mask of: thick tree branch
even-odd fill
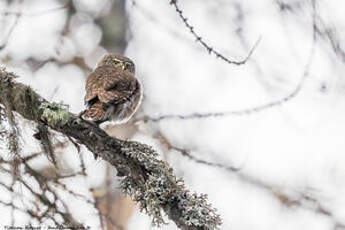
[[[30,87],[14,81],[15,75],[4,70],[0,70],[0,104],[3,104],[10,112],[14,111],[18,113],[26,119],[37,122],[42,122],[50,128],[61,133],[83,145],[92,152],[108,162],[116,168],[120,176],[124,176],[121,186],[122,190],[138,202],[142,210],[145,210],[153,219],[153,223],[158,225],[164,223],[161,212],[162,209],[172,221],[174,221],[179,228],[189,230],[201,230],[216,229],[221,223],[220,217],[216,213],[215,209],[210,206],[205,195],[191,194],[185,187],[183,181],[175,177],[172,169],[166,162],[159,160],[157,152],[147,145],[132,141],[124,141],[109,136],[101,129],[97,126],[81,119],[76,115],[69,113],[67,109],[60,105],[48,102],[36,93]]]

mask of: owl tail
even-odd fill
[[[83,119],[92,121],[98,124],[99,124],[107,120],[107,116],[105,108],[103,107],[103,103],[99,101],[93,104],[81,115]]]

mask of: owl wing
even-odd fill
[[[136,79],[133,74],[127,71],[116,70],[116,72],[112,74],[114,75],[114,76],[107,78],[103,81],[103,91],[98,94],[98,99],[104,103],[108,103],[117,104],[122,103],[129,99],[133,94],[136,88]]]
[[[99,100],[98,98],[98,94],[104,90],[103,87],[103,82],[111,73],[111,69],[104,66],[103,67],[99,67],[97,68],[88,76],[85,87],[86,91],[86,94],[84,98],[84,102],[89,106],[95,103]]]

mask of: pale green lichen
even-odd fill
[[[207,196],[202,194],[191,193],[185,186],[183,180],[176,178],[173,174],[172,170],[169,165],[165,162],[157,159],[157,153],[148,146],[143,145],[137,146],[133,141],[132,146],[128,146],[125,150],[128,155],[133,159],[136,159],[149,173],[147,178],[144,184],[138,183],[131,177],[127,177],[122,181],[121,186],[122,190],[127,194],[131,195],[134,200],[138,202],[141,210],[143,210],[152,217],[152,224],[159,226],[164,223],[162,211],[178,217],[178,223],[187,226],[200,227],[200,229],[211,230],[217,229],[221,223],[220,216],[216,213],[216,209],[212,208],[207,200]],[[132,151],[131,147],[139,149],[142,151]]]
[[[70,116],[68,111],[64,105],[53,103],[42,103],[42,104],[40,107],[40,108],[43,112],[42,113],[42,119],[52,126],[64,126],[69,120]]]

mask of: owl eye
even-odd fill
[[[119,60],[113,59],[113,63],[117,65],[118,64],[121,62],[117,61]]]

